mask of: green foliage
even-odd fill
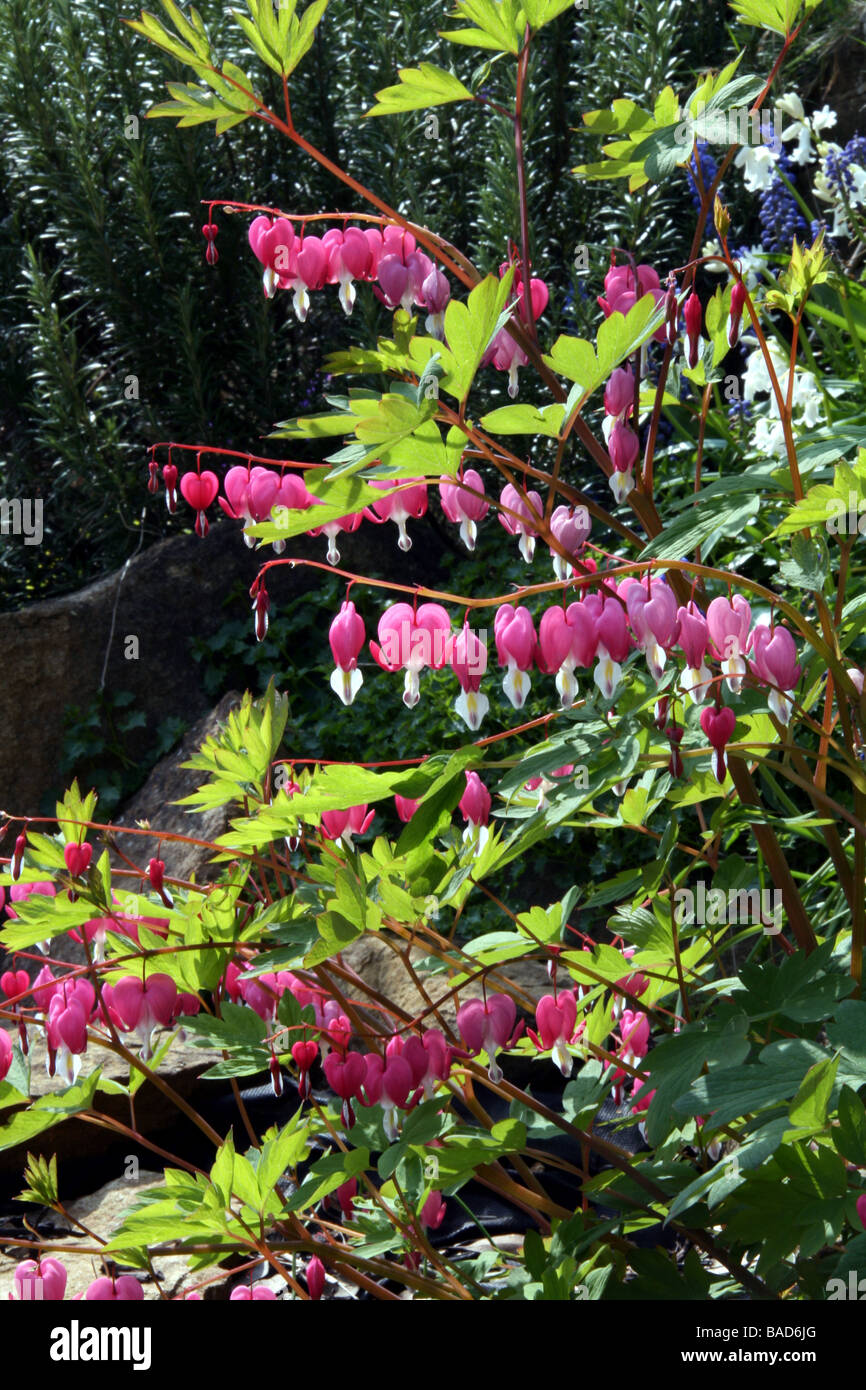
[[[140,788],[151,768],[173,748],[187,727],[186,720],[172,715],[161,722],[144,751],[132,744],[137,732],[146,723],[143,710],[134,707],[135,697],[132,692],[102,690],[85,706],[66,706],[64,737],[59,769],[61,773],[74,772],[98,794],[103,810],[110,812]]]

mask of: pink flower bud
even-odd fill
[[[614,370],[607,382],[604,393],[604,408],[607,415],[612,416],[624,421],[633,410],[635,381],[632,369],[619,367]]]
[[[730,316],[728,330],[728,342],[730,347],[736,346],[739,336],[741,319],[746,297],[746,289],[743,281],[736,281],[731,289]]]
[[[432,1191],[423,1206],[420,1213],[420,1220],[425,1229],[438,1230],[444,1219],[447,1208],[440,1191]]]
[[[345,1220],[351,1221],[354,1214],[354,1207],[353,1200],[357,1194],[358,1188],[357,1178],[351,1178],[336,1189],[335,1195]]]
[[[166,489],[166,502],[169,512],[173,514],[177,509],[177,490],[178,470],[173,464],[168,463],[163,466],[162,473],[163,479]]]
[[[621,473],[629,472],[633,467],[637,459],[639,451],[639,440],[637,434],[629,427],[621,423],[617,423],[612,430],[608,443],[608,452],[615,471]]]
[[[306,1268],[306,1278],[309,1295],[312,1300],[317,1301],[321,1299],[325,1285],[325,1271],[322,1262],[318,1256],[313,1256],[308,1262]]]
[[[465,773],[467,784],[466,789],[460,801],[459,806],[466,822],[474,828],[488,825],[492,801],[490,793],[476,771],[470,771]]]
[[[703,310],[699,296],[693,292],[686,301],[684,312],[686,331],[688,343],[688,363],[690,369],[696,367],[699,358],[701,331],[703,320]]]

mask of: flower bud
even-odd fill
[[[746,297],[746,289],[742,281],[737,281],[731,288],[730,317],[728,329],[728,342],[730,347],[735,347],[739,337],[741,319]]]
[[[686,302],[684,312],[687,338],[688,342],[688,365],[690,369],[695,368],[699,359],[701,332],[703,317],[703,311],[700,300],[697,294],[693,292]]]

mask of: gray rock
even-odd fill
[[[198,720],[213,704],[203,687],[201,669],[191,653],[191,639],[212,637],[229,617],[250,613],[247,599],[228,600],[233,589],[246,592],[270,551],[254,552],[245,547],[239,526],[227,521],[213,524],[206,540],[183,534],[155,544],[130,561],[127,567],[70,595],[0,614],[0,646],[4,660],[4,679],[0,684],[0,808],[15,816],[41,815],[47,794],[58,787],[58,765],[63,747],[65,705],[88,706],[98,692],[105,667],[105,689],[132,691],[136,709],[145,713],[145,726],[129,735],[131,756],[144,757],[159,724],[169,716]],[[394,526],[363,525],[357,533],[340,539],[345,568],[407,583],[432,584],[440,573],[444,543],[429,518],[413,524],[414,547],[407,557],[396,548]],[[278,622],[280,605],[315,589],[320,582],[317,569],[284,565],[268,573],[272,622]],[[287,555],[325,561],[326,540],[302,536],[290,540]],[[137,659],[127,658],[129,637],[137,638]]]

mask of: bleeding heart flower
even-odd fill
[[[346,315],[352,314],[356,296],[354,280],[366,280],[372,259],[371,246],[363,231],[355,226],[344,229],[331,228],[322,238],[322,244],[328,252],[328,268],[327,277],[329,283],[340,283],[339,300]]]
[[[426,480],[422,478],[416,479],[408,478],[393,482],[389,481],[374,481],[369,485],[388,494],[381,500],[372,504],[373,513],[383,521],[392,520],[396,523],[399,533],[398,546],[404,553],[411,549],[412,542],[406,530],[406,522],[411,518],[420,518],[426,513],[428,500]]]
[[[416,613],[407,602],[389,605],[378,622],[378,642],[369,642],[370,650],[379,667],[392,672],[405,668],[403,702],[410,710],[416,706],[420,698],[420,672],[426,667],[440,670],[445,663],[447,646],[451,628],[450,617],[443,607],[434,603],[426,603],[419,606]]]
[[[0,975],[0,989],[9,1001],[30,992],[30,979],[27,971],[22,969],[18,971],[8,971]]]
[[[489,1055],[488,1075],[496,1084],[503,1079],[503,1072],[496,1062],[496,1053],[507,1046],[512,1037],[516,1016],[516,1007],[513,999],[509,996],[501,994],[488,995],[486,1000],[474,999],[461,1006],[457,1013],[457,1023],[470,1054],[475,1055],[483,1050]]]
[[[400,1055],[382,1057],[377,1053],[369,1053],[364,1056],[365,1068],[364,1089],[366,1105],[378,1104],[382,1107],[384,1131],[390,1143],[399,1139],[399,1127],[396,1120],[396,1111],[406,1107],[413,1085],[413,1074],[409,1061]]]
[[[680,684],[695,704],[702,703],[706,697],[712,677],[711,673],[705,662],[706,651],[709,644],[709,629],[706,619],[694,602],[690,601],[688,605],[679,607],[676,613],[680,624],[679,644],[686,658],[688,668]]]
[[[469,627],[467,621],[460,632],[450,637],[445,649],[445,660],[451,667],[457,677],[462,690],[455,702],[455,710],[470,730],[477,732],[489,708],[489,700],[480,691],[481,678],[487,668],[487,647]]]
[[[729,707],[707,707],[702,712],[700,718],[701,727],[714,750],[713,766],[717,779],[720,783],[724,782],[727,770],[725,748],[733,733],[736,722],[734,711]]]
[[[158,1027],[169,1027],[173,1019],[177,997],[177,988],[172,978],[163,973],[155,973],[143,980],[133,976],[125,977],[112,987],[111,1006],[123,1029],[127,1031],[136,1031],[142,1043],[142,1059],[146,1061],[152,1057],[153,1035]]]
[[[291,1055],[299,1070],[299,1077],[298,1088],[300,1099],[307,1099],[311,1093],[311,1085],[309,1077],[309,1073],[319,1053],[319,1048],[316,1042],[308,1040],[296,1042],[291,1049]]]
[[[500,666],[508,667],[503,682],[503,690],[515,709],[522,709],[531,687],[528,671],[533,667],[537,649],[537,638],[531,614],[527,608],[521,605],[513,607],[509,604],[498,608],[494,620],[494,636]]]
[[[230,1295],[229,1301],[276,1301],[276,1294],[262,1282],[249,1285],[243,1285],[234,1289]]]
[[[323,1061],[323,1067],[329,1086],[343,1100],[342,1119],[347,1128],[354,1124],[354,1114],[351,1104],[352,1099],[361,1100],[366,1071],[365,1059],[358,1052],[347,1052],[343,1058],[335,1051],[330,1051]]]
[[[477,471],[470,468],[464,471],[459,481],[447,476],[440,477],[439,483],[440,499],[445,516],[454,524],[459,524],[461,540],[469,551],[474,551],[477,534],[477,523],[483,519],[489,510],[489,504],[484,498],[484,483]]]
[[[18,1298],[22,1301],[63,1301],[67,1282],[67,1272],[63,1264],[56,1258],[44,1257],[37,1261],[30,1259],[18,1264],[15,1271],[14,1280]]]
[[[718,597],[710,603],[707,612],[707,623],[713,654],[720,661],[726,677],[726,685],[732,694],[739,694],[742,686],[742,678],[746,672],[745,654],[748,650],[751,615],[750,604],[736,593],[731,601],[724,597]]]
[[[526,564],[532,563],[537,532],[538,518],[543,517],[543,505],[539,494],[534,490],[520,492],[511,484],[507,484],[502,490],[500,496],[500,506],[509,510],[498,512],[498,519],[509,534],[520,536],[519,546],[520,552]]]
[[[321,818],[322,832],[328,840],[342,840],[347,848],[352,848],[353,836],[364,834],[374,819],[375,811],[367,811],[366,803],[346,810],[324,812]]]
[[[184,498],[196,513],[195,531],[202,539],[208,534],[209,526],[205,513],[216,497],[219,490],[219,480],[213,472],[207,470],[201,473],[191,472],[184,474],[180,481],[180,491]]]
[[[75,843],[68,843],[64,849],[64,861],[69,872],[75,878],[82,876],[87,870],[91,861],[93,849],[92,845],[88,843],[79,844]]]
[[[329,641],[336,666],[330,677],[331,688],[346,706],[351,705],[363,682],[363,675],[357,664],[357,659],[364,644],[366,633],[363,619],[358,615],[353,602],[343,601],[339,615],[333,619],[329,631]]]
[[[550,520],[550,529],[555,538],[568,554],[569,558],[564,558],[550,550],[553,561],[554,575],[559,579],[564,580],[568,578],[572,568],[573,557],[580,555],[591,532],[591,523],[588,510],[583,505],[575,508],[562,505],[555,508]]]
[[[113,1279],[106,1276],[97,1279],[90,1284],[84,1294],[85,1300],[92,1301],[141,1301],[144,1297],[142,1286],[133,1275],[121,1275]]]
[[[568,1050],[575,1037],[576,1002],[573,992],[562,992],[558,996],[544,995],[536,1005],[537,1035],[530,1030],[530,1034],[539,1050],[551,1050],[553,1062],[566,1078],[572,1074],[574,1060]]]
[[[798,663],[796,649],[792,635],[785,627],[758,624],[751,635],[750,641],[752,656],[750,663],[753,675],[770,687],[768,706],[784,726],[788,724],[794,701],[785,693],[795,688],[802,674],[802,668]]]
[[[459,804],[460,809],[466,822],[466,829],[463,837],[465,842],[477,838],[479,851],[483,846],[489,834],[488,826],[492,800],[490,793],[475,770],[465,773],[467,785]]]

